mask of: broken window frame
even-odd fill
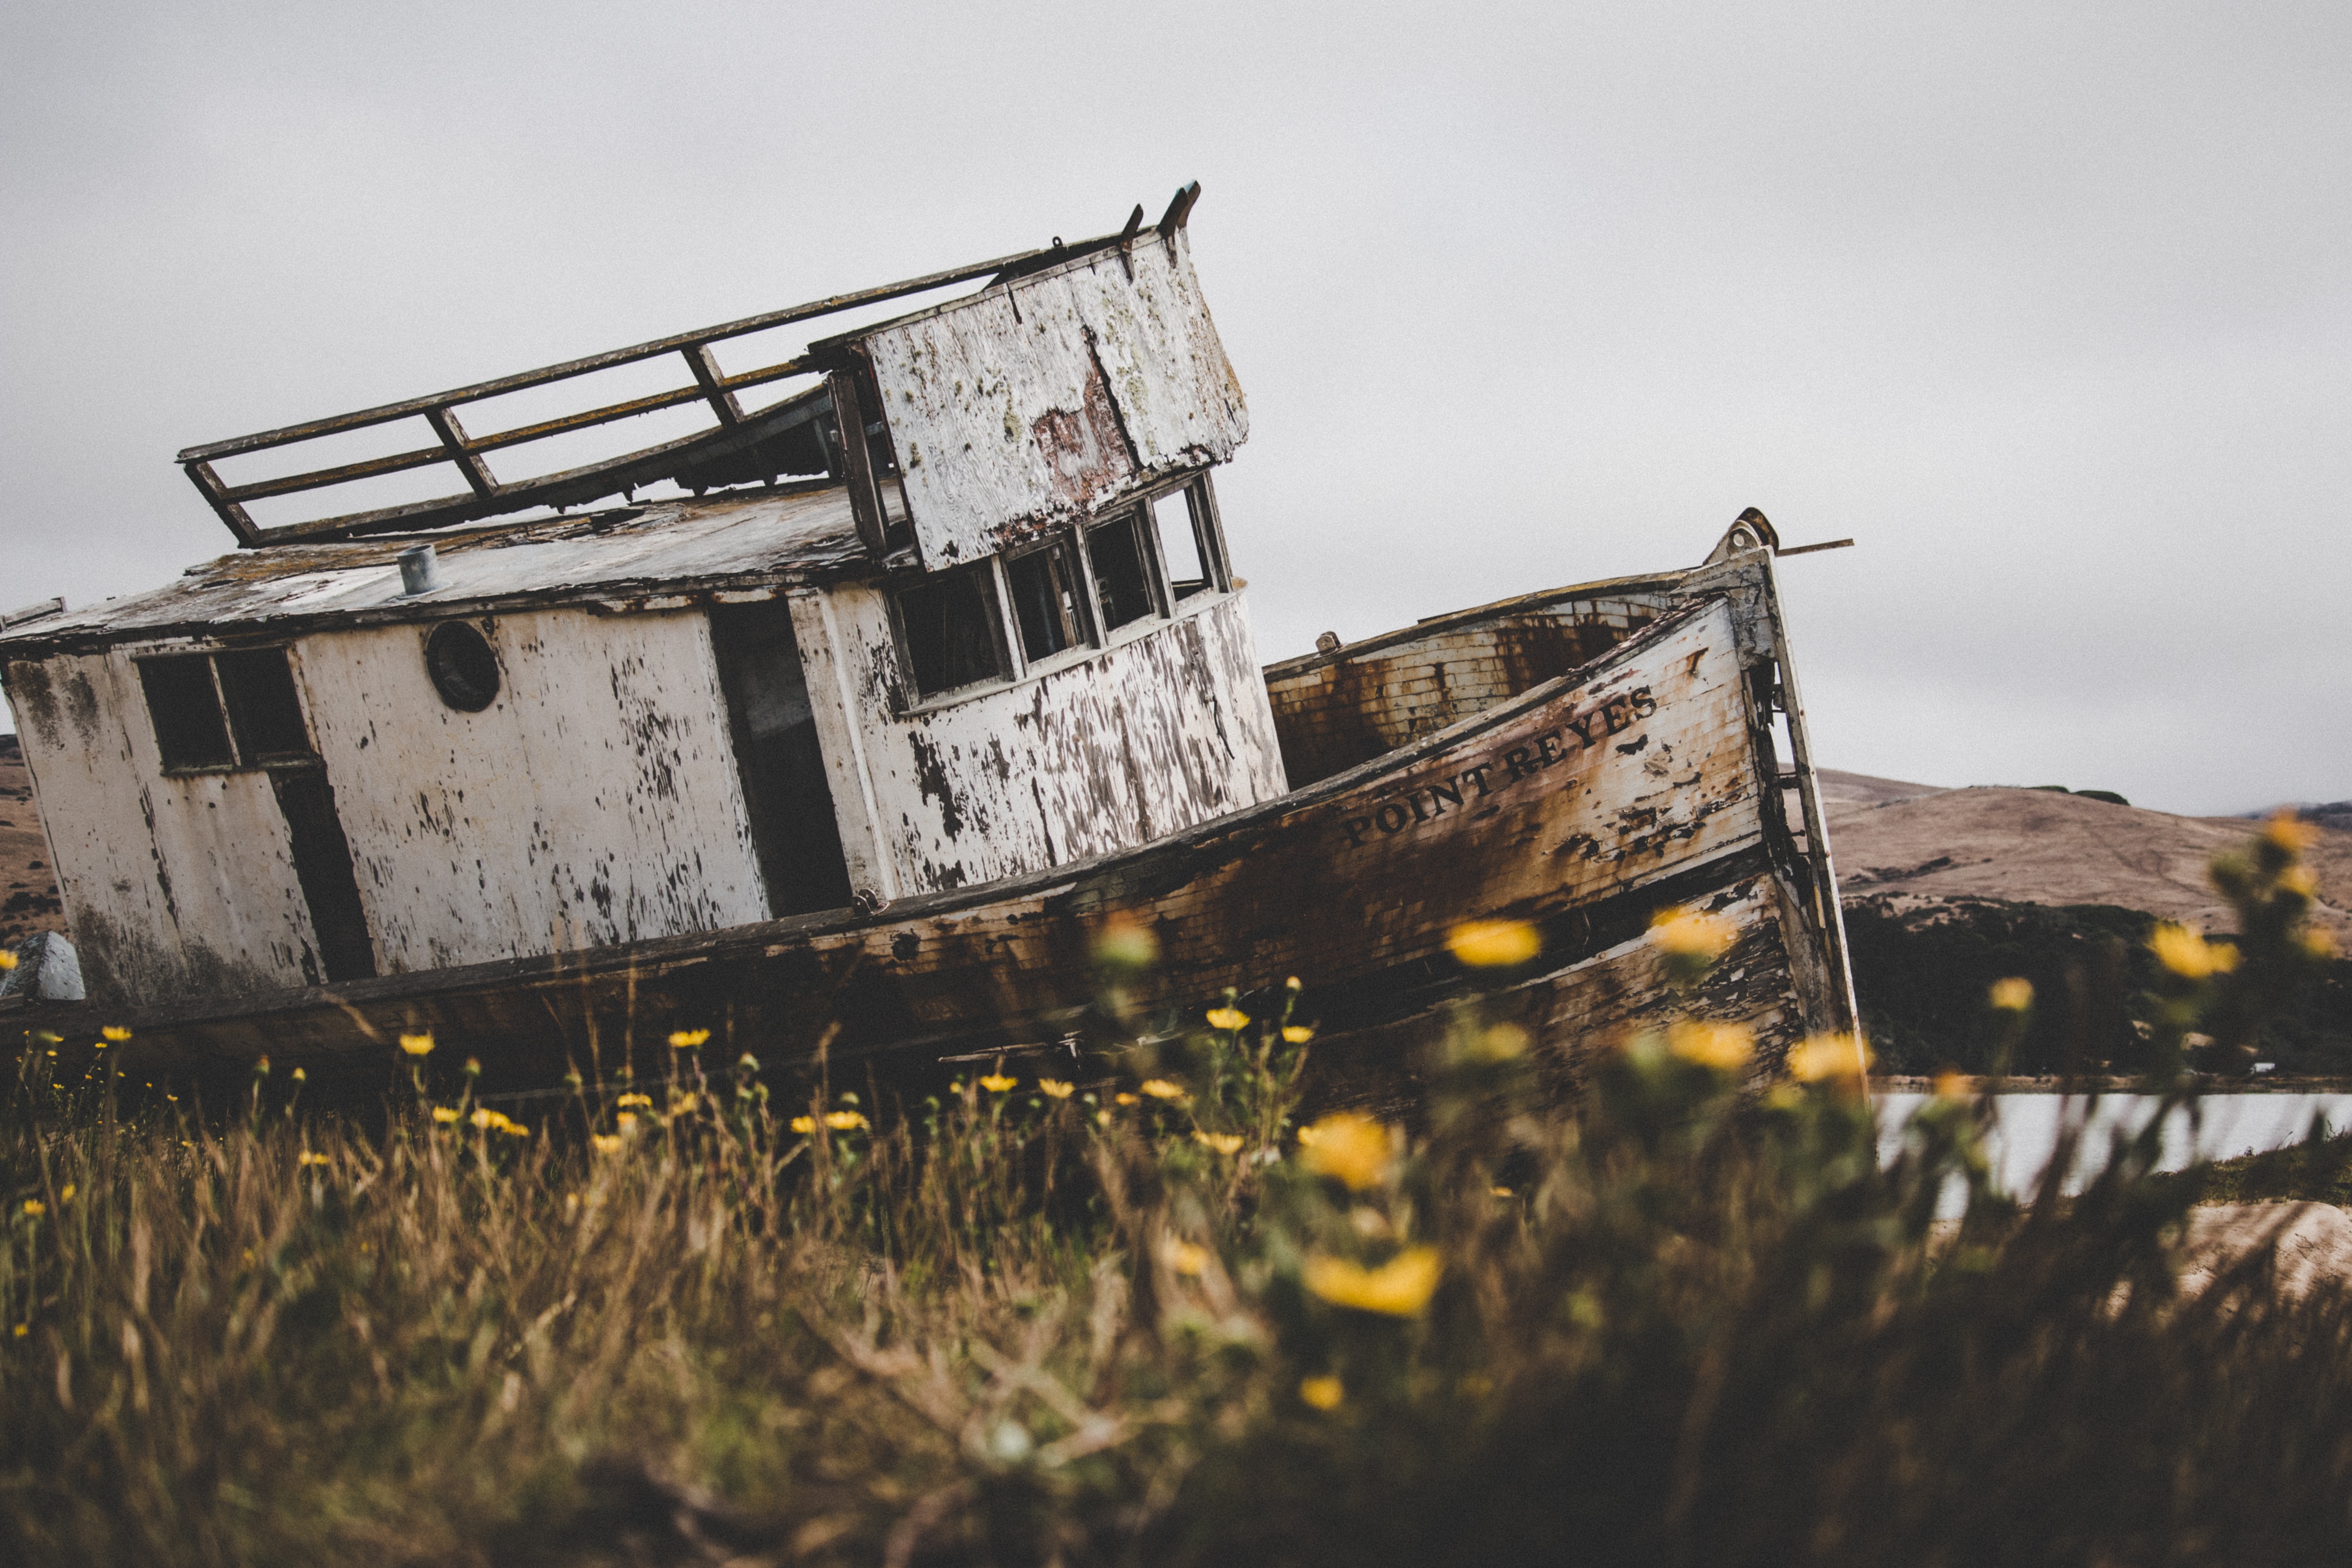
[[[1137,505],[1141,517],[1148,523],[1156,591],[1163,615],[1172,619],[1232,590],[1232,580],[1220,519],[1208,474],[1202,470],[1178,482],[1155,487],[1139,497]],[[1194,542],[1205,575],[1205,587],[1179,599],[1160,525],[1158,504],[1179,493],[1182,496]]]
[[[993,555],[986,560],[949,571],[911,574],[908,580],[890,586],[886,592],[889,623],[899,663],[911,694],[904,711],[915,712],[949,705],[1015,683],[1025,670],[1020,659],[1017,632],[1011,625],[1001,559]],[[925,689],[918,669],[904,600],[919,591],[942,589],[954,580],[968,578],[977,582],[994,664],[994,673],[961,685]]]
[[[1076,540],[1077,528],[1059,530],[1038,541],[1000,553],[996,558],[1013,649],[1019,659],[1019,679],[1032,673],[1078,661],[1102,645],[1100,609],[1091,590],[1090,561]],[[1067,593],[1066,613],[1060,617],[1066,640],[1061,647],[1040,653],[1031,653],[1026,628],[1022,623],[1022,605],[1014,575],[1029,562],[1045,559],[1050,573],[1057,559],[1066,580]]]
[[[290,648],[287,643],[192,650],[163,650],[134,656],[163,776],[173,777],[314,768],[321,764],[307,711],[292,676]],[[155,683],[148,674],[148,666],[200,662],[205,665],[213,721],[222,737],[225,760],[175,760],[173,754],[180,746],[166,739],[166,727],[157,713]],[[224,656],[234,659],[275,653],[287,663],[288,690],[293,698],[290,718],[301,730],[304,750],[247,748],[250,735],[263,727],[258,708],[241,718],[239,710],[251,706],[242,683],[225,679],[219,663]],[[239,689],[239,699],[232,703],[231,687]]]

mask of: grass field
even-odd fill
[[[760,1066],[682,1035],[668,1082],[593,1085],[524,1124],[475,1104],[441,1048],[413,1040],[413,1085],[381,1131],[306,1114],[288,1082],[258,1079],[249,1105],[204,1122],[111,1093],[94,1041],[28,1049],[0,1135],[7,1207],[0,1249],[0,1541],[19,1563],[2241,1563],[2343,1561],[2352,1540],[2352,1296],[2339,1282],[2284,1300],[2255,1255],[2192,1297],[2174,1288],[2174,1245],[2202,1180],[2153,1177],[2151,1141],[2124,1147],[2078,1197],[2013,1206],[1984,1187],[1978,1100],[1936,1097],[1882,1167],[1850,1040],[1814,1041],[1779,1085],[1747,1085],[1743,1030],[1692,1021],[1615,1050],[1574,1107],[1536,1095],[1528,1040],[1465,1006],[1428,1041],[1433,1092],[1414,1128],[1297,1114],[1315,1044],[1300,1019],[1243,1018],[1228,1002],[1154,1046],[1168,1020],[1132,1019],[1123,1053],[1067,1082],[989,1071],[906,1105],[832,1091],[803,1105],[773,1103]],[[2296,978],[2293,858],[2254,858],[2244,954],[2174,942],[2159,955],[2158,1043],[2211,1055]],[[1710,945],[1704,921],[1659,933],[1661,961],[1702,973]],[[1958,1242],[1928,1245],[1937,1193],[1956,1177],[1971,1195]],[[1996,999],[2021,1036],[2032,1002],[2014,988]]]

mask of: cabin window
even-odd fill
[[[1132,510],[1088,529],[1087,545],[1105,631],[1117,629],[1152,614],[1153,604],[1146,550],[1139,528],[1140,516]]]
[[[1165,562],[1171,599],[1178,601],[1215,589],[1214,551],[1206,546],[1202,525],[1202,519],[1191,486],[1156,497],[1149,504]]]
[[[314,755],[284,648],[267,648],[142,659],[138,668],[165,771],[259,767],[276,760],[310,760]]]
[[[910,670],[919,695],[929,696],[1008,676],[1010,671],[1001,639],[991,571],[983,566],[939,576],[898,591],[892,598]]]
[[[468,622],[453,621],[437,625],[426,640],[425,655],[428,674],[437,693],[449,708],[474,714],[488,707],[499,693],[501,682],[496,655],[480,632]]]
[[[1087,641],[1084,608],[1073,550],[1067,541],[1061,540],[1011,559],[1006,563],[1007,580],[1025,657],[1034,664]]]

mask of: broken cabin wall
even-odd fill
[[[813,693],[828,686],[846,698],[840,707],[820,700],[815,708],[855,883],[889,898],[971,885],[1145,843],[1286,792],[1286,783],[1245,608],[1238,592],[1186,601],[1181,614],[1051,671],[923,711],[902,713],[907,691],[883,591],[852,586],[794,599],[795,619]]]
[[[699,611],[611,615],[569,607],[476,621],[499,658],[499,695],[478,715],[446,706],[428,678],[422,648],[431,623],[326,633],[297,643],[297,672],[337,800],[383,973],[393,974],[717,928],[766,918],[767,903],[740,790],[706,616]]]
[[[122,1002],[222,998],[314,983],[322,972],[288,831],[267,774],[259,770],[164,777],[132,653],[189,651],[129,647],[8,665],[7,690],[49,844],[71,936],[94,998]]]
[[[1483,618],[1467,612],[1425,632],[1287,661],[1265,673],[1288,780],[1294,789],[1332,776],[1486,709],[1604,653],[1673,606],[1675,601],[1662,592],[1629,592],[1559,601],[1516,615]]]
[[[872,331],[859,340],[876,377],[924,565],[931,569],[976,559],[1086,514],[1157,478],[1227,461],[1247,435],[1246,403],[1200,291],[1183,230],[1099,252]]]

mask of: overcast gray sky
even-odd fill
[[[1108,229],[1197,177],[1194,258],[1251,406],[1253,434],[1219,491],[1267,660],[1523,590],[1696,561],[1741,507],[1761,506],[1791,543],[1853,535],[1860,548],[1785,563],[1799,663],[1824,762],[1938,784],[2061,782],[2199,813],[2352,795],[2352,6],[2309,5],[1273,6],[617,5],[148,5],[16,0],[0,11],[0,601],[89,600],[152,587],[231,542],[169,460],[178,447],[403,397],[960,262]]]

